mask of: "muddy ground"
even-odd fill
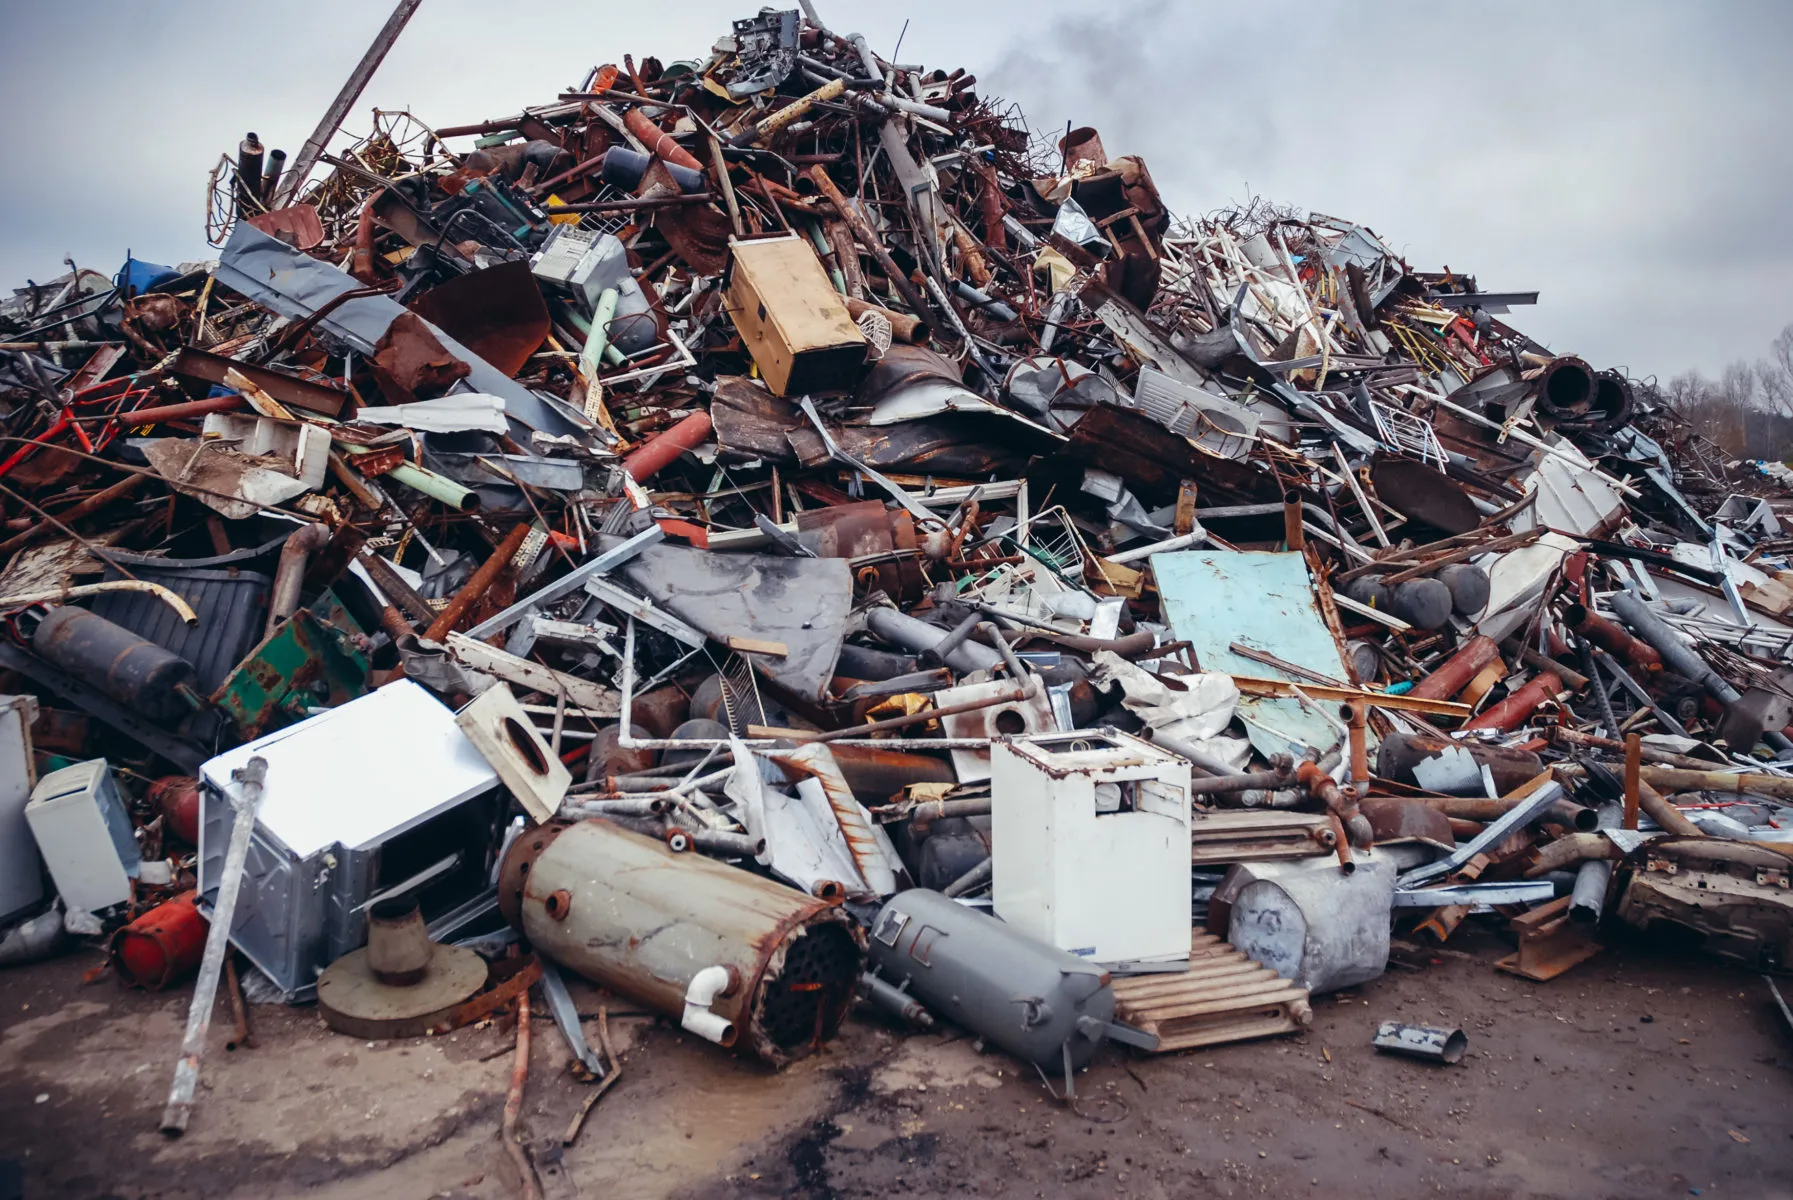
[[[1643,947],[1610,950],[1549,984],[1534,984],[1491,969],[1504,947],[1495,935],[1462,929],[1447,950],[1403,950],[1385,978],[1316,1003],[1313,1028],[1302,1035],[1155,1057],[1108,1049],[1078,1081],[1075,1106],[1054,1102],[1035,1073],[954,1033],[906,1037],[873,1018],[855,1019],[827,1051],[774,1076],[643,1015],[612,1018],[625,1072],[563,1154],[558,1142],[587,1087],[568,1075],[569,1055],[550,1022],[537,1020],[524,1121],[548,1197],[673,1198],[938,1196],[1091,1197],[1291,1196],[1366,1197],[1793,1197],[1793,1044],[1759,976],[1696,956]],[[431,1039],[372,1044],[327,1032],[310,1009],[254,1008],[256,1047],[226,1053],[216,1025],[191,1132],[172,1143],[156,1132],[188,996],[121,991],[110,977],[82,983],[97,954],[0,972],[0,1198],[9,1164],[23,1171],[26,1196],[174,1200],[307,1196],[334,1200],[487,1199],[519,1194],[498,1134],[514,1036],[499,1024]],[[1381,1018],[1464,1027],[1472,1049],[1460,1067],[1444,1067],[1376,1054],[1367,1043]],[[581,1010],[594,1013],[604,996],[574,984]]]

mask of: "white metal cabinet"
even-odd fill
[[[1128,734],[1108,729],[995,741],[992,747],[993,897],[995,913],[1005,921],[1072,954],[1110,965],[1186,962],[1192,929],[1189,770],[1187,762]]]
[[[131,880],[138,875],[141,861],[131,821],[106,759],[95,759],[58,770],[40,778],[24,813],[62,899],[71,911],[96,912],[131,900]]]

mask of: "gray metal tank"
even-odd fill
[[[931,890],[913,889],[894,896],[873,919],[869,941],[871,965],[880,976],[901,987],[938,1014],[992,1042],[1018,1058],[1050,1070],[1074,1070],[1088,1063],[1106,1036],[1152,1046],[1156,1039],[1114,1024],[1115,1000],[1108,971]]]

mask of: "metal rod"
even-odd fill
[[[506,1151],[516,1168],[525,1200],[541,1200],[542,1194],[536,1177],[517,1134],[517,1129],[529,1067],[530,1043],[530,1003],[528,990],[524,990],[518,998],[517,1009],[516,1048],[511,1081],[501,1121],[501,1135]]]
[[[303,145],[286,173],[273,207],[284,206],[292,200],[379,66],[420,4],[422,0],[400,0],[397,5],[324,114],[315,130]]]
[[[234,818],[217,892],[179,1058],[159,1129],[174,1138],[185,1132],[192,1112],[204,1049],[230,939],[230,932],[267,772],[267,761],[258,754],[231,774],[241,791],[241,799],[233,799]]]

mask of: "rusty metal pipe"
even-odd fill
[[[1353,861],[1349,835],[1337,812],[1328,812],[1328,819],[1332,826],[1335,837],[1334,849],[1337,856],[1340,870],[1344,874],[1354,874],[1357,865]]]
[[[870,253],[906,303],[918,315],[928,314],[931,310],[908,278],[885,249],[881,240],[855,208],[851,205],[820,164],[810,167],[805,173],[834,207],[857,241]]]
[[[1485,729],[1509,731],[1524,723],[1538,707],[1564,690],[1562,679],[1552,671],[1542,671],[1525,685],[1502,701],[1461,726],[1462,730]]]
[[[1341,705],[1340,714],[1347,724],[1349,749],[1350,777],[1360,796],[1367,793],[1370,776],[1367,758],[1367,728],[1368,707],[1360,703],[1346,703]]]
[[[1693,823],[1671,802],[1654,789],[1651,784],[1640,779],[1637,786],[1637,798],[1639,806],[1658,826],[1671,835],[1685,837],[1706,837],[1706,833]]]
[[[1603,617],[1581,604],[1571,604],[1563,610],[1564,621],[1571,630],[1586,638],[1621,660],[1633,670],[1647,674],[1659,674],[1663,669],[1662,656],[1656,649],[1640,638],[1635,637],[1615,622]]]
[[[1305,536],[1302,517],[1302,497],[1299,491],[1290,490],[1283,495],[1283,512],[1285,532],[1285,542],[1289,551],[1300,553],[1305,549]]]
[[[1562,837],[1534,851],[1534,860],[1524,873],[1527,878],[1536,878],[1584,861],[1623,858],[1622,852],[1613,841],[1600,833],[1583,831]]]
[[[531,1008],[529,994],[526,988],[518,998],[513,1071],[501,1120],[501,1134],[507,1154],[518,1172],[522,1194],[526,1200],[541,1200],[539,1184],[518,1135],[518,1127],[529,1068],[531,1037]]]
[[[1484,635],[1478,635],[1466,643],[1423,679],[1417,683],[1409,693],[1412,697],[1431,700],[1448,700],[1456,695],[1484,668],[1499,656],[1500,650],[1498,643]]]
[[[712,420],[708,411],[699,411],[686,417],[670,428],[657,435],[632,452],[624,459],[623,466],[629,477],[638,482],[651,478],[675,461],[681,454],[702,444],[712,433]]]
[[[649,118],[641,108],[634,108],[625,113],[623,119],[626,126],[642,143],[651,154],[669,163],[701,172],[704,165]]]
[[[1220,775],[1193,779],[1190,786],[1191,795],[1212,795],[1234,793],[1257,789],[1278,790],[1290,787],[1296,782],[1294,770],[1289,769],[1263,771],[1231,775]]]
[[[98,492],[61,513],[58,519],[66,524],[103,509],[128,495],[145,482],[149,476],[130,474],[120,481]],[[15,550],[55,531],[55,527],[48,524],[34,522],[29,528],[0,543],[0,556],[8,555]]]
[[[1550,727],[1546,735],[1551,744],[1561,749],[1585,748],[1601,750],[1622,755],[1626,753],[1629,739],[1623,740],[1584,733],[1563,725]],[[1643,762],[1687,769],[1702,772],[1717,771],[1719,766],[1711,761],[1673,753],[1643,744],[1640,739],[1639,751]],[[1737,777],[1721,771],[1727,779]]]
[[[891,326],[893,339],[907,343],[921,344],[926,342],[931,332],[926,320],[919,316],[904,314],[848,295],[844,300],[850,314],[856,320],[867,312],[875,312],[884,318]]]
[[[299,606],[303,577],[311,555],[329,543],[331,536],[330,529],[321,523],[309,523],[290,534],[281,549],[270,599],[270,606],[264,637],[272,634],[279,624],[294,614]]]
[[[1419,796],[1413,798],[1455,819],[1482,822],[1493,821],[1526,802],[1526,796],[1499,797]]]
[[[440,642],[451,632],[473,606],[490,588],[520,550],[530,530],[529,523],[523,522],[516,525],[435,618],[423,634],[423,639]]]
[[[201,417],[210,413],[235,411],[249,406],[247,401],[240,393],[180,403],[142,408],[121,413],[117,418],[121,425],[129,426],[146,425]]]

